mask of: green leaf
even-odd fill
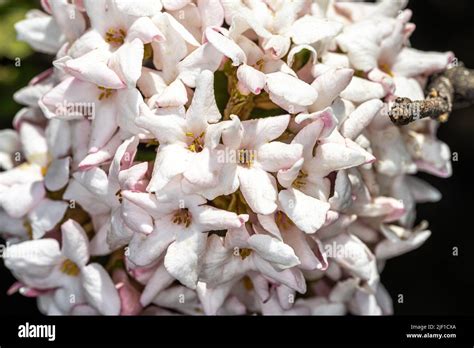
[[[262,118],[274,116],[283,115],[289,113],[284,110],[280,108],[266,110],[264,109],[254,108],[252,111],[250,119],[251,118]]]
[[[220,112],[223,115],[228,101],[230,97],[228,93],[228,88],[227,90],[228,83],[228,79],[226,75],[223,71],[216,71],[214,75],[214,86],[216,102]]]
[[[302,49],[301,51],[297,53],[294,57],[294,61],[292,67],[293,71],[297,71],[299,70],[305,66],[309,60],[311,56],[311,52],[307,49]]]

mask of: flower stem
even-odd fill
[[[413,101],[408,98],[397,98],[388,115],[393,123],[400,126],[406,125],[419,119],[427,118],[428,117],[442,122],[446,122],[452,110],[458,108],[466,107],[474,104],[474,70],[468,69],[461,65],[448,69],[434,77],[429,84],[427,90],[429,95],[423,100],[419,100]]]

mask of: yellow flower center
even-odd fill
[[[243,260],[249,256],[252,252],[252,250],[248,248],[240,248],[239,250],[239,254],[242,260]]]
[[[203,132],[197,136],[192,132],[188,132],[187,131],[186,136],[192,139],[191,143],[188,147],[189,150],[193,152],[197,152],[197,153],[202,151],[204,147],[204,140],[205,132]]]
[[[179,225],[185,225],[186,228],[189,227],[192,221],[192,216],[188,209],[187,208],[184,208],[180,209],[174,214],[172,222]]]
[[[120,188],[116,193],[115,195],[120,203],[122,203],[123,199],[123,198]]]
[[[298,174],[296,179],[295,179],[293,183],[293,187],[299,189],[304,186],[306,185],[306,178],[309,176],[305,172],[301,170]]]
[[[100,93],[98,99],[100,100],[107,99],[113,95],[114,91],[113,89],[109,89],[101,86],[98,86],[98,88],[100,91]]]
[[[31,223],[25,220],[23,223],[23,227],[25,228],[27,235],[30,240],[33,240],[33,232],[32,228]]]
[[[246,149],[239,149],[237,153],[237,159],[239,164],[244,166],[251,167],[253,164],[255,159],[255,155],[254,151]]]
[[[253,283],[250,277],[246,276],[245,275],[243,279],[242,279],[244,287],[247,291],[250,291],[254,289]]]
[[[123,44],[125,40],[126,35],[126,31],[122,29],[118,28],[111,28],[106,32],[105,36],[105,40],[106,42],[115,46],[119,46]]]
[[[61,271],[66,274],[70,276],[76,276],[80,273],[80,269],[79,268],[74,262],[69,259],[67,259],[62,263],[61,267]]]
[[[394,77],[394,74],[390,67],[386,64],[381,64],[379,68],[384,72],[388,74],[389,76]]]
[[[42,168],[41,166],[41,173],[43,177],[45,177],[48,171],[48,167],[47,166],[43,166]]]

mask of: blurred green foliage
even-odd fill
[[[32,9],[40,9],[39,1],[29,0],[0,0],[0,103],[1,107],[0,112],[0,129],[10,127],[11,121],[16,112],[21,108],[21,105],[16,104],[12,97],[15,91],[26,85],[32,78],[48,67],[48,63],[51,58],[44,55],[34,53],[26,43],[17,41],[14,26],[15,23],[25,18],[26,12]],[[21,58],[21,64],[19,67],[15,66],[15,59]]]

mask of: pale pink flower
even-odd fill
[[[129,244],[129,258],[135,265],[146,266],[157,260],[165,251],[164,264],[168,273],[188,287],[193,289],[196,285],[201,263],[201,258],[204,252],[208,232],[240,227],[249,217],[245,215],[240,215],[206,205],[206,200],[198,195],[186,195],[180,189],[180,184],[175,181],[169,184],[156,198],[153,194],[126,191],[122,192],[123,197],[147,212],[154,220],[154,230],[148,234],[135,232]]]
[[[67,313],[77,304],[88,304],[101,313],[107,315],[117,315],[120,310],[120,300],[113,283],[106,271],[99,263],[89,263],[89,247],[88,238],[81,226],[72,220],[69,220],[62,225],[62,249],[60,250],[58,241],[54,239],[44,239],[24,242],[8,248],[5,260],[6,265],[26,286],[37,289],[51,289],[55,291],[54,301],[57,308]],[[74,301],[70,301],[72,295],[74,295]]]

